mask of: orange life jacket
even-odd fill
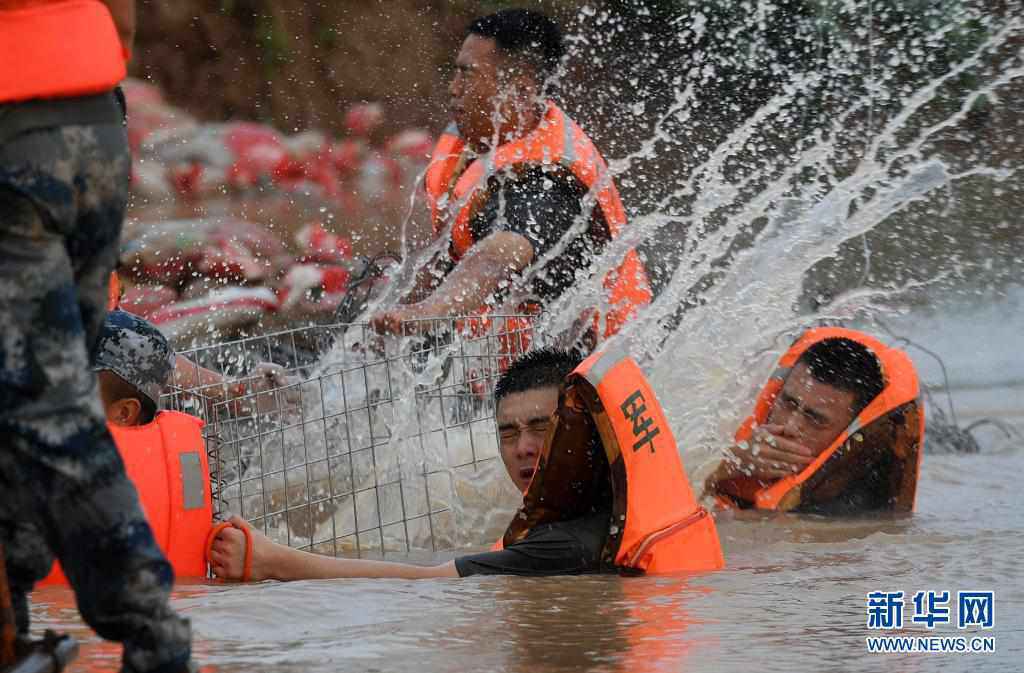
[[[524,539],[531,529],[545,523],[570,520],[593,510],[598,498],[607,498],[607,481],[600,478],[590,448],[595,446],[607,461],[599,471],[610,470],[611,503],[610,532],[601,560],[622,570],[655,573],[715,570],[725,565],[713,517],[695,502],[672,432],[654,392],[633,359],[614,350],[592,354],[567,378],[560,395],[559,406],[522,505],[502,538],[505,546]]]
[[[122,291],[122,286],[117,271],[112,271],[109,277],[107,311],[113,311],[119,307]]]
[[[3,53],[3,64],[0,68],[0,103],[37,99],[74,97],[106,92],[114,88],[126,75],[126,52],[122,46],[115,23],[106,5],[98,0],[0,0],[0,43]]]
[[[474,160],[460,173],[460,160],[466,145],[453,123],[438,140],[425,176],[425,185],[432,212],[435,235],[440,235],[448,224],[452,225],[450,255],[457,262],[474,244],[471,221],[488,199],[488,179],[497,173],[528,166],[558,165],[569,171],[595,198],[608,231],[591,231],[596,240],[615,239],[627,223],[626,215],[617,190],[604,160],[588,136],[554,102],[549,102],[544,118],[534,131],[523,137],[500,146],[492,153]],[[630,249],[621,265],[606,276],[604,281],[610,307],[602,333],[606,336],[616,333],[640,306],[650,303],[652,296],[648,277],[637,252]],[[592,218],[592,228],[596,230],[597,220]]]
[[[744,421],[735,436],[736,442],[749,440],[755,425],[765,423],[788,375],[803,353],[814,344],[830,338],[845,338],[864,345],[874,354],[880,364],[885,386],[880,394],[868,404],[830,446],[800,473],[765,483],[753,477],[736,477],[711,486],[720,505],[784,511],[830,503],[868,487],[868,472],[880,471],[870,488],[881,489],[888,508],[894,511],[912,511],[915,503],[925,425],[923,402],[920,397],[917,373],[910,358],[902,351],[885,345],[873,337],[851,329],[829,327],[812,329],[803,334],[780,359],[775,371],[758,396],[753,414]]]
[[[150,424],[131,427],[108,425],[125,466],[126,473],[137,489],[142,507],[158,544],[179,577],[206,577],[205,542],[212,525],[212,505],[207,455],[201,431],[204,423],[196,417],[173,411],[161,411]],[[43,583],[67,583],[57,563]]]

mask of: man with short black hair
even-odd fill
[[[596,481],[607,481],[607,489],[598,488],[596,501],[588,514],[582,517],[538,526],[521,541],[502,549],[467,555],[438,566],[422,566],[398,563],[332,558],[306,552],[275,543],[259,532],[250,531],[254,538],[251,580],[272,579],[284,580],[351,577],[394,577],[398,578],[461,577],[482,574],[529,575],[533,576],[589,573],[614,570],[601,564],[601,553],[608,538],[611,495],[608,463],[600,446],[595,446],[592,468]],[[510,477],[518,489],[525,493],[537,467],[538,460],[559,401],[559,390],[564,380],[583,360],[578,352],[553,349],[538,349],[519,358],[501,377],[495,391],[500,454]],[[237,517],[232,520],[236,527],[221,531],[211,550],[211,564],[216,576],[231,579],[242,579],[246,545],[241,528],[248,525]],[[590,476],[579,474],[581,481]],[[578,447],[582,454],[587,447]]]
[[[564,351],[551,348],[542,348],[527,353],[517,360],[499,379],[495,388],[496,422],[499,435],[501,455],[509,475],[518,490],[525,493],[535,471],[538,457],[558,399],[559,388],[567,375],[581,362],[582,358],[576,351]]]
[[[753,413],[737,433],[737,440],[719,467],[705,482],[706,492],[731,506],[837,513],[848,513],[886,508],[900,500],[902,506],[912,507],[922,428],[918,424],[917,379],[909,358],[861,333],[839,328],[821,328],[807,332],[793,345],[762,392]],[[890,388],[901,391],[883,399],[870,418],[862,417],[869,406]],[[799,475],[797,481],[773,492],[774,486]],[[892,369],[885,373],[880,357],[888,360]],[[903,496],[895,494],[906,483]]]
[[[425,180],[436,236],[451,236],[448,252],[421,269],[415,288],[398,305],[372,316],[371,323],[381,333],[401,333],[405,322],[430,317],[473,314],[504,303],[518,312],[533,312],[555,299],[576,282],[578,273],[589,268],[591,259],[627,224],[623,206],[604,160],[585,133],[547,96],[550,82],[565,51],[560,30],[550,18],[535,12],[512,8],[473,21],[459,52],[449,89],[453,122],[437,144]],[[587,345],[614,331],[641,305],[651,301],[646,274],[634,250],[629,252],[615,276],[606,281],[611,308],[604,317],[604,329],[588,336]],[[590,319],[580,322],[580,332],[593,329]]]
[[[877,360],[864,346],[848,339],[836,338],[815,343],[801,356],[786,381],[765,423],[755,430],[752,441],[732,447],[733,460],[727,462],[728,470],[742,470],[749,476],[774,479],[797,472],[811,463],[851,422],[883,388],[883,379]]]

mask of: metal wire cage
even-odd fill
[[[310,326],[181,352],[193,363],[221,373],[222,382],[172,389],[160,406],[193,414],[204,419],[215,519],[238,514],[278,542],[317,553],[379,556],[389,552],[438,552],[459,545],[457,478],[471,478],[481,464],[498,457],[492,390],[497,377],[512,360],[535,344],[535,314],[435,319],[406,323],[404,337],[379,337],[364,323]]]

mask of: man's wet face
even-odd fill
[[[472,143],[489,142],[495,133],[494,119],[497,113],[497,104],[499,89],[499,68],[501,57],[494,39],[471,34],[465,40],[455,60],[455,72],[449,85],[450,111],[462,136]]]
[[[855,396],[853,392],[841,390],[823,383],[813,377],[806,364],[799,363],[793,369],[776,399],[766,424],[783,426],[784,435],[800,443],[818,455],[827,449],[841,432],[847,428],[854,418]]]
[[[499,446],[501,455],[510,477],[520,491],[525,492],[533,475],[553,415],[557,409],[559,389],[555,385],[506,395],[498,404],[496,418],[499,434]]]

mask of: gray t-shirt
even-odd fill
[[[541,304],[556,298],[575,282],[577,271],[586,268],[610,237],[600,208],[595,207],[584,227],[578,222],[582,212],[582,200],[588,191],[572,174],[559,167],[527,167],[516,172],[494,176],[490,179],[488,199],[470,223],[473,240],[480,241],[495,231],[509,231],[522,235],[531,243],[535,260],[544,256],[559,243],[574,225],[582,227],[581,233],[569,236],[558,254],[540,269],[534,263],[523,272],[532,279],[528,290]]]
[[[602,567],[601,555],[609,533],[610,514],[607,509],[581,518],[539,526],[530,531],[526,538],[499,551],[491,551],[455,558],[456,569],[460,577],[480,574],[499,575],[543,576],[609,572],[615,569]]]

